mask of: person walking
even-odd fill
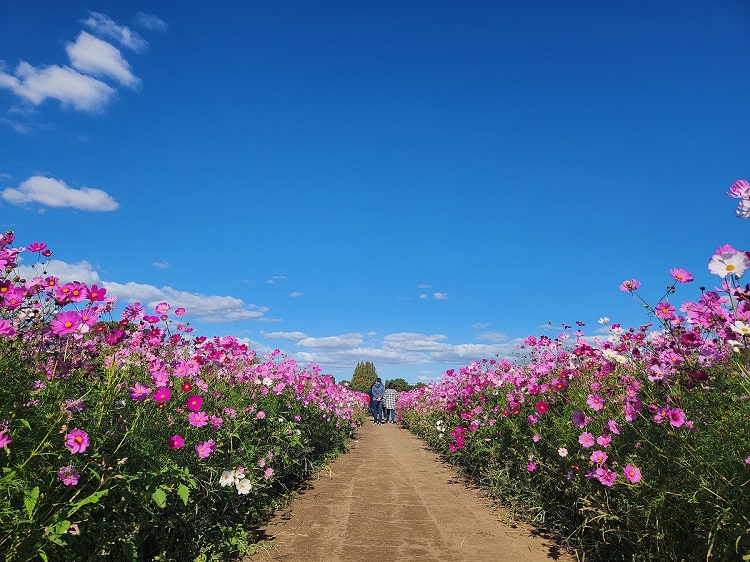
[[[385,417],[385,422],[388,423],[395,424],[396,411],[395,411],[398,393],[395,389],[394,383],[390,382],[387,389],[384,394],[384,406],[386,410]]]
[[[383,423],[382,419],[383,409],[383,399],[385,392],[385,388],[380,378],[378,377],[372,386],[370,392],[372,399],[371,403],[373,407],[373,417],[374,415],[373,423],[377,425]]]

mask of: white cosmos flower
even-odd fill
[[[598,322],[601,324],[605,324],[609,323],[610,319],[611,318],[604,316],[606,317],[603,317],[599,318]]]
[[[223,471],[219,479],[219,484],[223,487],[234,484],[235,478],[234,471]]]
[[[251,482],[247,479],[242,479],[237,481],[236,486],[238,494],[245,495],[249,493],[252,487]]]
[[[566,457],[568,454],[568,450],[564,447],[560,447],[559,449],[558,447],[558,452],[559,456],[564,457]]]
[[[740,278],[750,265],[750,260],[744,252],[722,252],[724,253],[714,255],[709,262],[708,267],[711,273],[718,275],[723,278],[729,275],[733,275]]]
[[[729,326],[736,333],[740,335],[750,335],[750,324],[739,320],[738,320]]]

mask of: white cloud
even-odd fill
[[[448,298],[448,294],[446,293],[435,292],[433,295],[436,300],[447,300]]]
[[[477,335],[477,339],[482,340],[486,340],[494,343],[498,343],[504,341],[508,339],[507,335],[501,332],[493,331],[487,331]]]
[[[153,262],[153,266],[159,269],[167,269],[171,267],[170,263],[166,261],[156,261],[158,262]]]
[[[116,90],[100,80],[80,73],[69,67],[62,67],[55,65],[43,67],[34,67],[25,61],[21,61],[12,76],[0,70],[0,88],[8,88],[17,95],[33,104],[38,105],[48,98],[58,100],[65,106],[71,106],[77,110],[95,112],[104,108],[116,94]]]
[[[87,211],[113,211],[120,207],[117,201],[104,191],[99,189],[87,187],[76,189],[69,187],[64,181],[41,176],[32,176],[23,182],[16,188],[7,188],[0,192],[0,197],[10,204],[19,205],[34,202],[47,206],[57,208],[69,207]]]
[[[423,293],[424,294],[420,294],[419,298],[423,300],[425,300],[429,297],[427,295]]]
[[[213,323],[238,321],[263,318],[268,308],[245,303],[239,298],[228,296],[208,295],[177,290],[168,286],[161,287],[133,282],[121,283],[103,280],[93,266],[85,261],[72,264],[53,259],[46,267],[46,274],[60,278],[61,282],[80,281],[89,284],[96,284],[107,289],[107,296],[112,296],[129,303],[138,301],[151,308],[160,302],[167,301],[173,308],[182,307],[187,309],[188,319]],[[36,268],[22,265],[19,269],[22,276],[29,278],[42,273]]]
[[[428,289],[432,286],[428,284],[419,284],[418,283],[417,288],[422,289]]]
[[[137,25],[145,29],[153,31],[166,31],[168,28],[167,24],[162,20],[156,16],[142,12],[138,12],[135,17],[135,21]]]
[[[267,332],[261,331],[263,336],[268,339],[279,339],[291,341],[299,341],[305,339],[309,337],[308,335],[302,332]]]
[[[303,296],[304,295],[300,292],[294,291],[296,292],[293,292],[289,295],[293,298],[298,298]]]
[[[109,38],[114,40],[124,47],[131,49],[136,52],[142,52],[147,49],[148,44],[138,33],[131,30],[126,26],[120,26],[107,15],[97,12],[90,11],[87,19],[80,21],[98,35]]]
[[[483,329],[489,326],[489,323],[485,322],[483,323],[476,323],[471,325],[472,328],[478,330]]]
[[[358,333],[350,333],[337,336],[317,337],[307,337],[297,342],[297,346],[319,349],[351,349],[357,346],[361,346],[364,342],[362,334]]]
[[[82,30],[74,43],[66,44],[66,51],[74,68],[79,71],[95,76],[108,76],[114,78],[122,84],[131,88],[137,88],[142,84],[140,80],[132,74],[130,65],[123,57],[120,51],[112,45]]]

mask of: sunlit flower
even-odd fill
[[[50,321],[50,328],[56,335],[65,335],[70,334],[76,331],[81,321],[79,313],[75,311],[66,311],[62,312],[59,312],[54,319]]]
[[[750,324],[739,320],[737,320],[729,326],[733,331],[739,335],[745,336],[750,335]]]
[[[73,486],[77,484],[80,478],[80,474],[72,465],[67,465],[60,468],[57,472],[57,478],[65,485],[69,486]]]
[[[609,487],[613,486],[617,476],[618,475],[607,467],[603,467],[596,470],[596,476],[601,483],[602,484]]]
[[[566,457],[568,454],[568,449],[564,447],[560,447],[557,451],[559,456],[562,457]]]
[[[674,408],[669,410],[667,414],[671,425],[675,427],[680,427],[685,424],[686,418],[685,414],[680,408]]]
[[[709,262],[708,267],[710,272],[724,278],[728,276],[733,275],[737,277],[741,277],[750,265],[750,260],[744,252],[735,252],[724,252],[714,255]]]
[[[632,483],[638,483],[641,479],[641,472],[639,468],[633,465],[627,464],[624,469],[624,474],[627,480]]]
[[[595,411],[601,411],[604,407],[605,402],[602,396],[598,394],[589,394],[587,400],[587,405]]]
[[[236,482],[237,493],[241,495],[246,495],[250,492],[252,487],[251,482],[247,479],[241,479]]]
[[[65,435],[65,447],[69,449],[71,453],[75,454],[84,452],[89,445],[89,438],[86,432],[77,428],[75,428]]]
[[[235,484],[235,476],[234,471],[228,471],[224,470],[219,479],[219,484],[223,487]]]
[[[16,334],[16,330],[12,325],[10,320],[0,319],[0,335],[12,336]]]
[[[608,323],[610,320],[610,318],[605,316],[598,319],[598,323],[603,325]]]
[[[669,273],[677,282],[682,283],[688,283],[693,281],[693,275],[688,271],[684,269],[680,268],[671,268]]]
[[[622,283],[619,287],[621,291],[628,292],[632,292],[636,290],[640,287],[641,283],[634,279],[630,279],[632,280],[627,280]]]

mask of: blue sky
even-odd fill
[[[643,296],[656,304],[675,266],[693,271],[695,284],[679,287],[674,302],[698,297],[700,285],[717,285],[706,266],[717,245],[727,243],[749,250],[748,224],[734,216],[735,202],[724,195],[734,180],[750,177],[750,4],[744,1],[524,2],[278,1],[230,3],[78,2],[13,2],[0,0],[0,228],[15,230],[20,245],[43,240],[54,250],[55,273],[105,285],[122,303],[166,301],[188,309],[187,317],[200,335],[236,335],[261,352],[279,348],[303,363],[314,362],[339,379],[348,379],[358,361],[373,361],[380,376],[418,382],[482,358],[512,357],[520,340],[529,335],[557,335],[562,324],[586,323],[586,334],[596,335],[602,315],[629,327],[648,321],[640,307],[617,287],[625,279],[638,278]]]

